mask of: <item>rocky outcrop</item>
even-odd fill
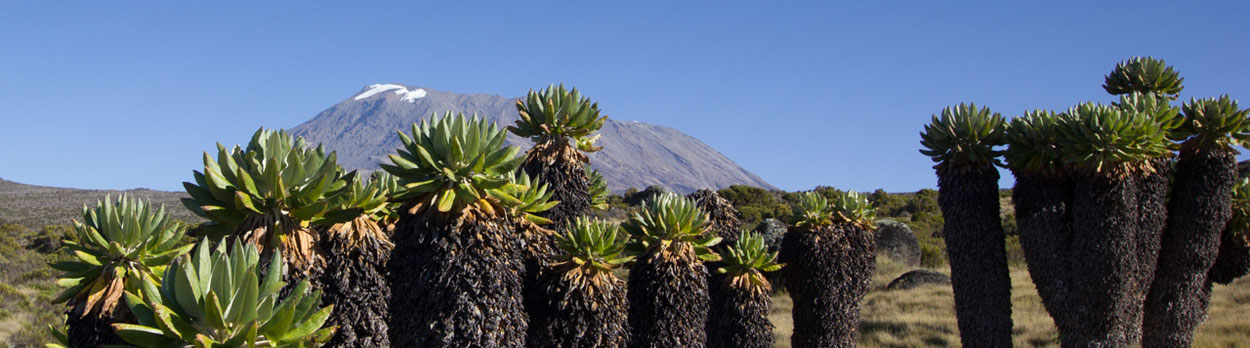
[[[907,225],[893,220],[881,220],[877,222],[877,228],[874,233],[877,243],[877,249],[879,254],[885,255],[898,261],[907,266],[918,266],[921,259],[921,251],[919,243],[915,235]]]
[[[916,288],[921,286],[933,284],[942,285],[947,285],[951,284],[951,280],[949,276],[938,272],[921,269],[907,272],[892,280],[886,287],[887,290],[904,290]]]

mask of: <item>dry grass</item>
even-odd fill
[[[859,344],[863,347],[912,347],[927,346],[950,347],[960,346],[958,331],[954,312],[953,295],[950,286],[931,285],[908,290],[885,291],[883,286],[895,277],[909,270],[896,263],[878,259],[878,272],[874,275],[870,292],[864,299],[861,315]],[[1213,290],[1212,304],[1208,320],[1196,332],[1195,347],[1244,347],[1250,338],[1250,293],[1250,280],[1243,278],[1228,286],[1216,285]],[[1012,267],[1014,344],[1019,347],[1057,347],[1057,334],[1052,320],[1043,307],[1026,269],[1022,266]],[[792,328],[790,313],[792,302],[786,293],[775,295],[770,318],[777,327],[774,333],[777,347],[789,347],[789,338]],[[949,269],[936,270],[948,274]]]
[[[1200,327],[1195,335],[1194,347],[1242,347],[1250,344],[1250,310],[1250,278],[1241,278],[1227,286],[1217,285],[1213,287],[1211,307],[1206,322]]]

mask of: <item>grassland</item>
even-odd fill
[[[949,285],[929,285],[907,290],[888,291],[884,289],[890,280],[911,269],[885,258],[879,258],[870,291],[864,300],[861,315],[859,343],[861,347],[917,347],[921,346],[960,347],[958,330],[954,312],[953,294]],[[1250,342],[1250,301],[1250,280],[1243,278],[1227,286],[1214,285],[1211,308],[1208,318],[1195,335],[1195,347],[1238,347]],[[1016,347],[1057,347],[1057,333],[1052,320],[1043,307],[1025,265],[1012,266],[1014,342]],[[774,332],[777,347],[789,347],[789,338],[792,327],[790,312],[792,303],[788,295],[780,293],[775,296],[770,318],[776,327]],[[948,267],[935,270],[949,274]]]
[[[189,196],[182,192],[161,191],[139,188],[124,191],[112,190],[88,190],[29,185],[0,179],[0,218],[3,222],[31,227],[38,227],[50,225],[69,225],[72,219],[81,217],[81,208],[84,204],[92,206],[107,195],[117,196],[123,194],[131,195],[149,200],[156,205],[164,205],[173,219],[196,223],[204,221],[182,206],[180,199]]]

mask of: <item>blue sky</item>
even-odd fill
[[[969,100],[1011,116],[1033,108],[1061,109],[1081,101],[1112,101],[1099,85],[1117,61],[1142,54],[1166,59],[1186,77],[1183,99],[1227,93],[1250,104],[1250,6],[1247,2],[1059,1],[1037,2],[751,2],[489,2],[422,4],[403,2],[172,4],[168,2],[81,3],[32,1],[0,3],[0,178],[49,186],[121,189],[144,187],[177,191],[200,165],[201,152],[245,141],[258,126],[291,128],[372,83],[402,83],[449,91],[518,96],[557,81],[580,88],[611,117],[670,126],[697,137],[780,188],[795,191],[821,185],[860,190],[912,191],[937,185],[930,161],[917,152],[920,129],[942,107]]]

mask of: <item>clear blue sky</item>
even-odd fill
[[[1228,93],[1250,105],[1250,5],[1244,1],[1208,2],[999,1],[995,2],[898,1],[793,3],[760,1],[668,3],[516,1],[472,4],[363,1],[329,5],[306,2],[173,3],[20,1],[0,5],[0,177],[26,183],[67,187],[124,189],[139,187],[178,190],[199,166],[201,153],[222,144],[243,143],[258,126],[290,128],[372,83],[404,83],[442,90],[517,96],[556,81],[579,87],[611,116],[673,127],[697,137],[782,189],[797,190],[823,185],[860,190],[912,191],[937,185],[930,161],[917,152],[920,129],[942,107],[970,100],[1011,116],[1030,108],[1065,108],[1083,100],[1111,101],[1099,85],[1117,61],[1140,54],[1164,58],[1186,77],[1183,99]]]

